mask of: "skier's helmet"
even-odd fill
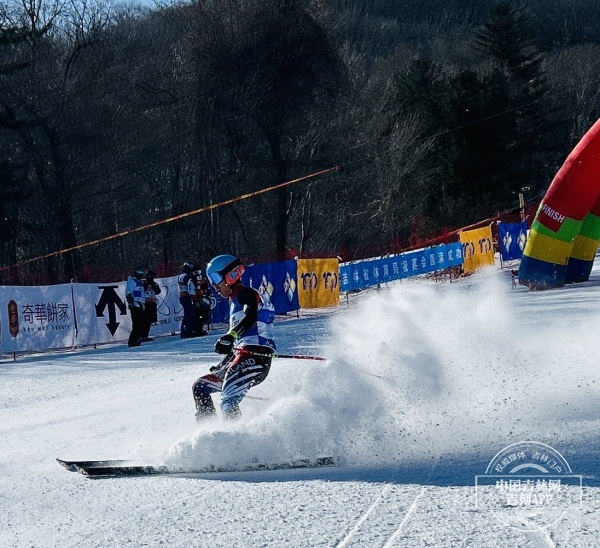
[[[141,267],[136,267],[133,272],[133,277],[140,279],[144,277],[145,273],[145,269]]]
[[[208,278],[213,285],[218,285],[224,278],[226,285],[230,286],[239,281],[244,273],[245,268],[241,260],[231,255],[219,255],[211,260],[206,267],[206,274]]]

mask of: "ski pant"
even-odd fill
[[[212,372],[197,379],[194,383],[192,389],[197,411],[196,416],[198,420],[215,415],[216,411],[211,398],[212,393],[221,392],[220,406],[224,419],[235,419],[240,417],[239,404],[245,396],[250,388],[263,382],[269,373],[273,352],[272,348],[256,345],[250,345],[241,349],[237,349],[227,355],[216,367],[211,368]]]
[[[191,298],[187,296],[179,298],[180,303],[183,307],[184,316],[181,323],[180,338],[187,338],[194,337],[195,325],[195,316],[194,307]]]
[[[144,335],[145,329],[145,316],[144,309],[140,307],[132,307],[130,311],[132,323],[132,329],[129,337],[128,344],[130,346],[139,346]]]
[[[144,337],[148,339],[151,326],[152,324],[157,322],[158,319],[157,314],[157,302],[146,302],[145,307],[145,316]]]
[[[202,334],[204,330],[204,325],[209,323],[211,310],[210,305],[203,300],[199,300],[194,306],[195,316],[195,329],[194,331],[197,336]]]

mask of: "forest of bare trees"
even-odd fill
[[[183,260],[205,261],[220,253],[233,253],[250,260],[341,254],[345,260],[393,249],[494,215],[517,208],[519,193],[538,201],[572,148],[600,115],[599,79],[600,49],[600,4],[595,0],[528,0],[500,2],[489,0],[201,0],[135,5],[103,0],[5,0],[0,6],[0,267],[21,266],[0,271],[0,284],[31,283],[42,273],[54,280],[102,281],[107,268],[126,273],[135,265],[163,266],[165,276]],[[324,170],[328,172],[220,207],[214,205]],[[159,221],[204,208],[203,212],[165,223]],[[150,228],[127,234],[129,230],[151,224]]]

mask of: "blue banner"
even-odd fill
[[[518,223],[508,223],[498,222],[498,243],[502,261],[507,261],[522,258],[523,252],[527,239],[527,221],[523,221]]]
[[[383,283],[446,269],[463,263],[462,246],[460,242],[442,245],[383,258],[365,260],[353,263],[340,264],[341,291],[349,291],[358,290]]]
[[[247,265],[242,279],[244,284],[257,290],[265,299],[273,304],[276,314],[283,314],[300,309],[297,288],[297,264],[295,260],[272,263]],[[228,300],[221,297],[212,287],[212,295],[211,302],[213,323],[229,323],[229,307]]]
[[[225,299],[219,295],[215,288],[211,286],[211,323],[228,323],[229,319],[229,306],[228,299]]]
[[[264,299],[271,302],[275,309],[275,314],[284,314],[291,311],[295,311],[300,308],[297,287],[297,264],[295,260],[290,260],[273,263],[247,265],[243,279],[244,283],[254,288],[262,295]]]

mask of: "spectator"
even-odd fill
[[[157,297],[161,292],[161,288],[155,280],[155,272],[152,270],[148,270],[146,276],[144,283],[145,309],[145,328],[142,342],[148,342],[153,340],[149,336],[151,325],[157,323],[158,319],[157,312],[158,305],[157,301]]]
[[[128,347],[135,347],[140,346],[144,337],[145,327],[145,314],[144,310],[145,306],[144,287],[143,279],[145,271],[142,267],[137,267],[129,277],[126,283],[125,296],[131,316],[132,323],[132,327],[128,342]]]
[[[181,267],[181,273],[178,279],[179,295],[179,301],[183,308],[184,314],[181,325],[180,338],[190,338],[195,336],[195,312],[194,303],[196,300],[196,294],[193,279],[193,264],[187,260]]]
[[[193,272],[193,277],[196,295],[196,302],[194,303],[195,311],[195,336],[203,336],[209,333],[204,328],[204,324],[208,325],[210,322],[210,314],[211,310],[210,299],[210,288],[207,280],[200,269],[198,269]]]

